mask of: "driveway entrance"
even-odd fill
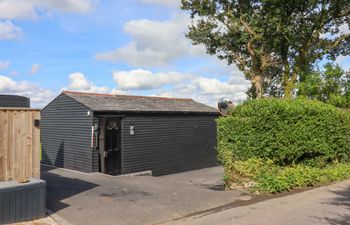
[[[210,209],[223,206],[231,203],[237,200],[246,200],[250,198],[250,195],[237,191],[222,191],[222,185],[223,167],[216,167],[181,173],[157,177],[147,176],[120,176],[116,177],[103,174],[88,174],[62,169],[54,169],[42,166],[42,179],[46,180],[47,184],[47,208],[63,219],[74,225],[119,224],[159,224]]]

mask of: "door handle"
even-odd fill
[[[93,147],[96,148],[98,147],[98,142],[99,138],[98,140],[99,134],[96,132],[95,131],[94,138]]]

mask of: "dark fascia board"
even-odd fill
[[[93,110],[94,113],[99,113],[97,114],[106,113],[111,113],[130,114],[141,114],[139,113],[146,114],[184,114],[201,115],[220,115],[220,113],[218,112],[205,112],[187,111],[135,111],[137,110],[133,111],[132,110],[128,111],[109,110],[108,110]]]
[[[63,93],[61,93],[57,96],[51,101],[43,108],[40,110],[42,111],[53,102],[59,97],[62,95],[64,95],[70,98],[81,105],[92,111],[92,109],[86,105],[78,101],[70,96],[65,94],[66,93],[61,92]]]
[[[54,101],[60,96],[61,96],[61,94],[57,96],[52,100],[45,106],[39,111],[42,111]]]

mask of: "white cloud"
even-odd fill
[[[111,90],[110,93],[110,94],[119,95],[125,95],[130,94],[126,91],[117,89],[118,88],[115,88]]]
[[[333,39],[340,36],[341,35],[348,34],[350,33],[350,29],[348,24],[345,23],[341,25],[336,27],[332,27],[332,30],[339,29],[339,33],[335,35],[329,32],[327,33],[321,33],[320,37],[323,38]]]
[[[109,89],[108,87],[101,87],[94,85],[92,81],[87,80],[84,74],[78,72],[74,73],[71,73],[69,76],[69,86],[62,89],[66,89],[68,90],[85,92],[102,93],[106,93],[110,90]]]
[[[0,93],[5,94],[11,94],[25,96],[29,98],[30,98],[33,107],[41,107],[48,103],[54,96],[52,92],[37,85],[26,81],[21,81],[17,82],[6,76],[0,76]]]
[[[179,0],[140,0],[140,2],[148,4],[160,5],[169,6],[173,6],[177,7],[180,6],[181,1]]]
[[[246,91],[250,86],[250,82],[244,79],[238,78],[237,79],[237,75],[232,75],[229,79],[225,81],[221,81],[215,78],[199,77],[196,78],[187,83],[180,84],[169,90],[157,93],[157,95],[167,97],[177,97],[192,98],[197,101],[216,107],[217,101],[222,97],[227,97],[237,103],[242,101],[247,98]]]
[[[27,90],[33,87],[30,83],[24,81],[20,82],[19,83],[6,76],[0,76],[0,91],[3,92],[19,92]]]
[[[127,22],[124,26],[124,31],[131,36],[132,40],[126,45],[111,51],[102,53],[98,53],[95,55],[95,59],[113,62],[123,62],[133,66],[141,67],[163,66],[168,64],[174,60],[184,56],[193,55],[204,54],[203,47],[193,46],[189,40],[184,35],[190,22],[188,15],[183,14],[179,14],[166,21],[155,21],[143,19],[141,20],[134,20]]]
[[[18,39],[22,34],[22,30],[18,27],[14,25],[11,21],[7,20],[5,21],[0,21],[0,40],[9,40]]]
[[[0,59],[0,70],[2,70],[7,69],[10,65],[10,61],[6,60],[7,61],[1,61]]]
[[[341,55],[337,57],[335,62],[341,66],[344,70],[349,70],[350,68],[350,56],[345,56]]]
[[[201,93],[207,95],[213,95],[224,94],[232,92],[243,92],[247,90],[247,86],[244,84],[231,84],[228,82],[223,82],[217,79],[213,78],[200,77],[194,80],[193,80],[191,84],[195,86],[196,90],[197,90]]]
[[[350,33],[350,29],[348,24],[344,24],[340,26],[339,29],[341,35],[348,34]]]
[[[40,64],[33,64],[31,68],[30,74],[31,73],[33,75],[37,73],[38,72],[40,68]]]
[[[77,13],[81,14],[89,12],[93,9],[97,2],[97,0],[0,0],[0,18],[5,19],[33,19],[37,18],[41,14],[46,11],[55,11],[69,13]]]
[[[153,73],[147,70],[137,69],[138,70],[124,71],[115,71],[113,74],[113,78],[119,88],[123,90],[144,90],[157,88],[167,84],[175,84],[180,82],[187,78],[187,79],[191,77],[191,75],[182,74],[177,72]]]
[[[182,73],[174,71],[154,73],[148,70],[136,69],[137,70],[123,71],[115,71],[113,74],[113,79],[116,83],[115,88],[103,87],[97,86],[92,82],[86,78],[84,74],[80,73],[73,73],[69,75],[69,85],[62,89],[85,92],[107,93],[123,95],[128,94],[146,95],[157,96],[171,97],[188,98],[192,98],[197,101],[216,107],[217,101],[222,97],[228,97],[237,103],[247,98],[245,93],[251,84],[239,73],[235,72],[226,77],[226,79],[221,80],[214,78],[185,73]]]
[[[41,0],[41,3],[43,7],[50,9],[54,9],[63,12],[74,13],[78,13],[82,14],[87,13],[93,10],[96,5],[98,1],[96,0]]]
[[[36,17],[36,13],[34,9],[34,6],[33,1],[9,0],[3,0],[1,1],[0,2],[0,18],[5,19],[15,19],[22,18],[20,19],[27,18],[34,18]]]
[[[171,97],[188,98],[192,98],[200,102],[216,107],[217,100],[224,96],[231,98],[233,101],[238,102],[247,98],[245,92],[249,86],[249,81],[238,79],[230,79],[226,81],[221,81],[217,79],[213,78],[200,77],[192,75],[184,74],[177,72],[171,72],[155,73],[145,70],[133,70],[131,71],[118,71],[113,73],[113,77],[116,82],[117,87],[110,90],[108,87],[99,87],[95,85],[90,81],[86,79],[82,73],[73,73],[69,75],[69,86],[62,89],[86,92],[107,93],[123,95],[128,94],[136,94],[132,91],[144,90],[146,89],[152,91],[150,95],[155,96]],[[163,90],[163,85],[170,84],[171,86],[169,90]],[[231,80],[235,80],[235,82],[231,82]]]
[[[168,97],[191,98],[209,105],[215,106],[219,98],[224,97],[228,97],[234,101],[239,102],[247,98],[245,93],[251,84],[242,75],[236,71],[228,76],[225,77],[221,80],[215,78],[171,71],[172,72],[165,72],[153,73],[147,70],[137,69],[138,70],[124,71],[115,71],[113,74],[113,79],[115,80],[118,90],[127,90],[132,92],[142,90],[148,90],[152,95]],[[120,94],[126,94],[124,93],[119,93]]]

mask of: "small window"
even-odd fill
[[[110,120],[107,126],[107,130],[119,130],[118,122],[113,120]]]

